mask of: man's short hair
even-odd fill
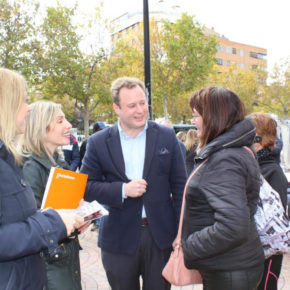
[[[144,83],[140,80],[136,78],[130,77],[121,77],[113,81],[113,82],[111,86],[111,94],[113,103],[114,103],[119,106],[120,101],[119,94],[120,90],[124,87],[130,89],[135,87],[138,86],[145,92],[145,88]]]

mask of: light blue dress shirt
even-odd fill
[[[146,131],[148,127],[147,121],[143,130],[134,138],[125,135],[122,128],[121,129],[120,121],[118,121],[118,128],[119,132],[122,151],[125,164],[125,173],[129,180],[142,179],[143,177],[144,162],[145,158],[146,138]],[[145,209],[143,205],[142,212],[142,217],[146,217]],[[123,185],[122,192],[123,198],[127,198],[124,191],[124,183]]]

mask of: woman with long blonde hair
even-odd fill
[[[37,289],[35,290],[45,289],[46,285],[45,265],[43,258],[44,254],[52,256],[58,247],[58,241],[70,235],[74,230],[83,225],[83,218],[76,215],[66,214],[50,209],[38,212],[33,192],[30,187],[23,174],[22,167],[22,155],[17,145],[19,137],[24,131],[26,125],[25,120],[30,111],[30,107],[27,102],[28,97],[25,79],[19,74],[15,72],[4,68],[0,68],[0,106],[1,110],[0,119],[0,246],[0,281],[1,289]]]
[[[24,135],[23,148],[26,154],[29,154],[28,160],[25,162],[23,171],[26,178],[29,182],[34,192],[37,202],[37,206],[40,207],[42,202],[43,196],[51,167],[58,167],[66,169],[71,169],[64,159],[65,158],[58,146],[68,145],[70,141],[70,131],[72,127],[65,117],[60,104],[48,101],[39,101],[31,104],[31,111],[27,119],[27,124]],[[57,259],[46,259],[46,263],[48,284],[48,289],[65,289],[76,290],[81,289],[80,264],[79,257],[79,247],[78,237],[68,238],[61,241],[60,248],[61,250]]]

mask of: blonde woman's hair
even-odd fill
[[[27,87],[26,82],[23,76],[16,72],[5,68],[0,68],[0,106],[1,110],[0,117],[0,138],[9,152],[13,155],[15,160],[18,165],[22,165],[23,164],[21,151],[17,144],[19,135],[17,131],[16,118],[18,112],[21,106],[25,100],[27,96]]]
[[[186,138],[184,143],[186,148],[186,151],[188,151],[192,148],[193,148],[194,145],[198,144],[197,130],[191,129],[189,129],[186,135]]]
[[[185,142],[186,138],[186,132],[184,131],[180,131],[176,133],[176,137],[183,142]]]
[[[30,154],[32,153],[40,157],[42,157],[43,152],[45,152],[54,165],[55,163],[53,156],[54,152],[50,152],[46,144],[47,131],[48,131],[50,123],[57,118],[57,114],[61,111],[61,105],[50,101],[39,101],[31,104],[31,111],[27,118],[27,122],[24,134],[23,142],[22,146],[24,154]]]

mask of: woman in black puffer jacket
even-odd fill
[[[185,210],[183,223],[182,244],[186,267],[200,270],[203,279],[204,289],[209,290],[249,290],[256,289],[262,276],[263,270],[264,256],[254,219],[259,193],[259,167],[257,162],[243,146],[251,146],[255,136],[255,128],[253,122],[249,119],[245,119],[245,108],[237,95],[227,89],[218,87],[209,87],[194,93],[190,100],[190,105],[193,111],[193,122],[197,128],[200,142],[195,159],[197,164],[207,160],[194,177],[191,178],[186,194]]]
[[[261,113],[250,114],[255,125],[257,136],[255,140],[254,147],[257,153],[258,160],[262,174],[271,186],[279,193],[284,209],[286,209],[287,201],[287,187],[288,181],[281,167],[277,163],[271,151],[274,149],[276,140],[276,133],[277,123],[269,114]],[[265,260],[263,277],[258,289],[261,290],[278,290],[278,281],[282,265],[283,255],[274,255]]]

